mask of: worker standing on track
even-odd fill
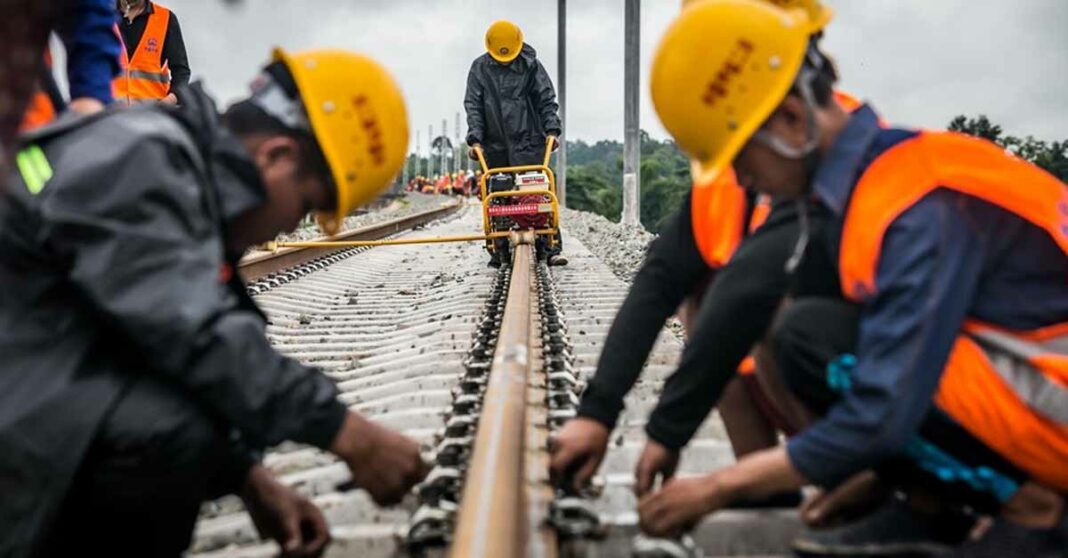
[[[112,81],[119,71],[120,43],[114,31],[116,19],[113,2],[109,0],[76,0],[62,15],[57,23],[56,32],[63,44],[67,58],[66,65],[70,99],[69,103],[65,101],[52,74],[52,57],[49,50],[45,50],[45,65],[38,80],[38,86],[20,125],[20,132],[26,132],[52,122],[65,108],[80,114],[90,114],[99,111],[112,102]]]
[[[653,243],[610,330],[595,373],[582,396],[578,414],[554,437],[552,469],[558,481],[577,491],[591,479],[605,454],[610,434],[624,405],[624,398],[635,383],[664,322],[678,308],[690,339],[717,338],[717,343],[688,342],[676,371],[666,382],[661,399],[645,426],[649,439],[635,470],[637,495],[648,493],[658,476],[665,480],[673,476],[681,448],[685,446],[714,406],[718,406],[737,458],[778,444],[776,429],[792,434],[798,426],[789,414],[778,410],[752,359],[742,360],[764,336],[787,289],[788,279],[784,267],[791,254],[789,243],[799,232],[798,214],[793,203],[778,203],[769,215],[770,201],[740,187],[732,171],[711,178],[698,177],[685,203]],[[831,9],[814,0],[795,0],[790,3],[811,13],[813,37],[819,37],[833,16]],[[796,491],[764,500],[739,503],[745,506],[793,507],[801,501]],[[835,98],[850,111],[861,103],[838,91]],[[822,221],[813,216],[814,228]]]
[[[323,231],[333,235],[346,214],[385,190],[402,165],[408,142],[406,108],[398,86],[383,68],[365,56],[333,50],[287,53],[279,50],[255,83],[250,97],[231,106],[220,119],[211,100],[196,85],[182,91],[183,107],[143,106],[60,122],[25,136],[0,207],[6,215],[0,222],[0,477],[0,556],[72,556],[95,550],[110,556],[178,556],[187,548],[201,501],[228,493],[240,493],[262,535],[278,540],[287,555],[318,556],[330,537],[322,515],[312,503],[276,481],[257,460],[262,449],[289,439],[333,452],[349,466],[355,483],[380,504],[397,502],[426,472],[417,444],[346,409],[333,382],[318,371],[279,354],[265,338],[265,321],[234,269],[245,249],[296,227],[306,213],[316,211]]]
[[[492,24],[485,36],[486,53],[475,59],[469,71],[464,103],[468,126],[467,143],[471,148],[468,155],[475,159],[474,147],[482,147],[488,168],[542,165],[548,138],[553,138],[555,151],[562,128],[555,91],[551,79],[538,59],[535,49],[524,42],[522,31],[514,23],[502,20]],[[539,236],[537,244],[539,258],[547,259],[549,265],[567,265],[567,259],[561,254],[562,244],[558,241],[552,249],[544,248],[544,239]],[[499,266],[501,249],[492,252],[490,265]]]
[[[117,101],[127,104],[151,101],[176,104],[180,101],[177,91],[189,83],[191,72],[182,32],[176,15],[169,9],[150,0],[117,0],[117,6],[121,15],[119,27],[123,44],[122,73],[114,82],[114,94]]]
[[[1068,346],[1068,189],[1054,177],[984,141],[954,134],[882,127],[867,105],[851,115],[834,102],[825,59],[809,44],[805,15],[750,0],[708,0],[686,11],[668,30],[653,61],[653,102],[668,132],[711,174],[733,165],[741,182],[780,199],[813,199],[831,215],[825,234],[811,239],[825,256],[795,267],[800,280],[810,275],[840,279],[838,297],[815,296],[800,291],[771,334],[778,371],[797,403],[819,418],[781,448],[761,451],[709,476],[672,481],[640,502],[641,527],[652,534],[674,534],[739,499],[764,496],[810,483],[830,488],[873,466],[908,496],[797,550],[821,556],[827,542],[853,555],[929,552],[955,545],[954,556],[1058,556],[1066,549],[1065,496],[1068,491],[1068,389]],[[991,514],[995,521],[978,539],[961,544],[970,526],[958,509]],[[797,244],[799,254],[809,238],[803,235]]]

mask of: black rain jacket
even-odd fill
[[[46,535],[100,422],[136,377],[150,374],[181,391],[249,448],[259,448],[288,439],[327,448],[339,429],[345,412],[333,383],[322,374],[276,352],[265,338],[265,321],[232,270],[237,258],[224,252],[225,222],[265,200],[258,171],[236,139],[218,128],[214,108],[202,92],[186,90],[187,105],[179,109],[146,105],[83,118],[65,118],[24,139],[20,166],[7,178],[8,189],[0,194],[0,557],[26,557]],[[44,176],[43,188],[34,195],[30,186]],[[153,417],[145,416],[145,428],[152,428]],[[42,158],[52,174],[42,171]]]
[[[520,54],[511,64],[500,64],[487,53],[475,59],[469,72],[464,104],[467,116],[468,132],[466,140],[468,145],[481,144],[489,160],[508,160],[509,165],[540,164],[544,155],[547,135],[560,136],[562,129],[554,87],[545,69],[537,59],[536,51],[525,43]]]

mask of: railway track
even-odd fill
[[[335,541],[327,556],[393,557],[410,555],[449,556],[630,556],[636,528],[631,474],[643,441],[643,422],[681,349],[680,340],[665,330],[650,358],[641,383],[631,395],[602,469],[604,489],[598,499],[578,500],[556,496],[548,485],[546,442],[551,430],[572,415],[582,380],[594,370],[602,342],[628,287],[573,236],[564,241],[571,265],[553,270],[535,262],[524,245],[517,250],[514,267],[498,271],[486,266],[487,257],[480,244],[413,245],[322,253],[287,254],[288,264],[259,260],[260,271],[248,274],[252,293],[271,319],[267,332],[273,344],[286,354],[322,369],[339,384],[344,401],[360,413],[418,439],[435,466],[427,482],[397,509],[377,509],[363,492],[337,490],[349,477],[346,467],[327,453],[287,443],[268,452],[264,463],[284,481],[314,499],[326,515]],[[710,555],[751,556],[780,553],[797,522],[787,513],[726,512],[701,525],[693,535]],[[276,555],[275,545],[261,542],[238,499],[230,497],[205,505],[190,556],[247,558]],[[683,456],[680,473],[697,473],[731,461],[719,418],[710,418]],[[399,233],[399,238],[469,234],[479,229],[479,206],[464,206],[408,221],[425,230]],[[378,239],[404,227],[392,222],[393,230],[361,233]]]

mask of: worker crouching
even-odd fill
[[[220,120],[210,99],[195,87],[183,92],[181,109],[152,104],[59,122],[25,137],[1,207],[5,213],[0,230],[0,352],[0,556],[71,556],[88,552],[114,556],[178,556],[187,548],[200,503],[227,493],[240,494],[262,534],[276,540],[289,555],[318,555],[330,537],[322,515],[311,502],[275,481],[257,459],[265,447],[289,440],[329,450],[349,465],[355,483],[380,504],[394,503],[426,473],[416,443],[348,411],[328,377],[274,351],[265,337],[265,320],[234,271],[244,250],[294,228],[306,213],[315,212],[324,231],[333,234],[346,214],[384,190],[402,165],[408,141],[405,103],[395,83],[382,67],[362,55],[328,50],[290,54],[279,50],[254,84],[251,97],[230,107]]]
[[[840,297],[813,296],[800,287],[770,336],[775,364],[795,403],[816,418],[783,448],[764,450],[703,478],[672,481],[640,503],[642,528],[657,534],[677,533],[702,516],[736,501],[812,484],[834,489],[869,468],[902,494],[851,525],[800,541],[795,549],[807,555],[864,555],[947,551],[956,556],[1057,556],[1066,548],[1063,525],[1068,479],[1068,391],[1065,387],[1068,352],[1068,192],[1057,179],[985,141],[959,135],[880,126],[870,106],[849,114],[834,102],[828,62],[810,44],[804,14],[748,0],[710,0],[690,7],[669,29],[656,56],[652,76],[653,100],[665,126],[704,171],[713,175],[732,165],[741,182],[780,199],[813,200],[831,216],[824,235],[798,237],[795,254],[802,254],[810,241],[826,257],[791,259],[790,268],[800,286],[810,277],[838,279]],[[965,540],[977,513],[994,517],[991,527],[975,540]]]

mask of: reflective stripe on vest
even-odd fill
[[[949,132],[924,132],[891,148],[873,161],[856,185],[845,217],[840,248],[840,277],[844,295],[855,301],[861,301],[876,292],[875,275],[884,235],[893,221],[929,193],[939,188],[948,188],[986,201],[1013,213],[1047,232],[1068,256],[1068,188],[1055,177],[984,140]]]
[[[130,104],[136,102],[162,99],[169,93],[171,77],[166,62],[162,60],[162,52],[170,20],[170,10],[154,2],[152,14],[148,14],[144,32],[132,58],[128,57],[126,45],[122,45],[122,55],[120,59],[123,73],[113,81],[113,92],[116,100]]]
[[[1042,483],[1060,490],[1068,490],[1068,392],[1068,356],[1062,351],[1068,343],[1068,334],[1062,333],[1039,343],[1021,341],[1028,334],[995,330],[969,322],[965,327],[966,334],[958,337],[947,362],[934,401],[936,405],[976,438]]]

